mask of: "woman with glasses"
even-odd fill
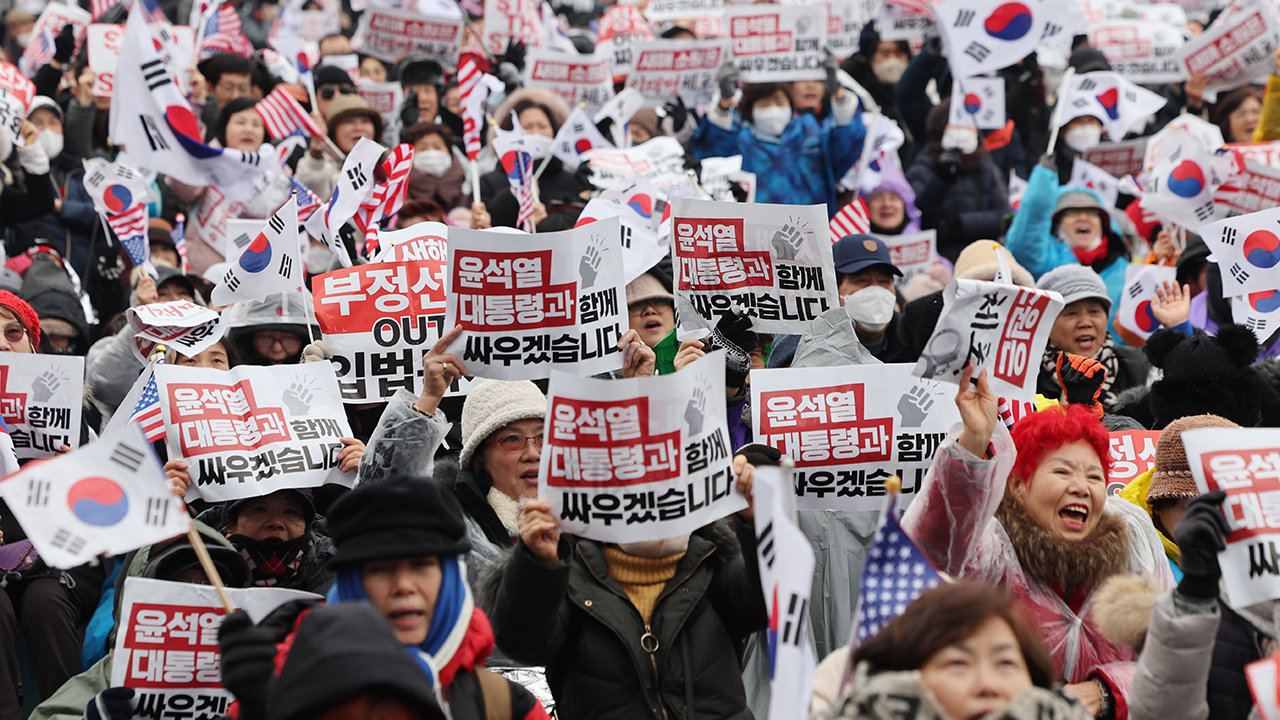
[[[320,330],[312,321],[311,296],[309,292],[293,291],[274,295],[266,300],[238,303],[225,310],[223,321],[228,326],[227,339],[235,348],[242,364],[255,365],[298,364],[309,337],[320,338]]]
[[[1254,143],[1254,131],[1259,126],[1263,113],[1263,104],[1257,87],[1250,85],[1221,96],[1212,113],[1213,121],[1221,129],[1225,143]]]

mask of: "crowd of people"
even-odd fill
[[[1069,185],[1074,162],[1109,138],[1099,118],[1053,107],[1062,70],[1041,66],[1035,53],[1002,70],[1008,124],[958,142],[949,131],[952,70],[939,39],[884,40],[870,21],[847,58],[828,57],[821,80],[745,84],[731,61],[716,72],[714,102],[694,109],[675,96],[636,113],[623,130],[632,145],[674,137],[695,181],[706,159],[739,156],[757,203],[864,207],[869,232],[836,237],[830,247],[848,340],[831,352],[849,364],[914,363],[926,357],[951,279],[1007,281],[1060,294],[1064,304],[1037,359],[1037,410],[1011,423],[983,371],[967,368],[954,397],[962,421],[939,447],[901,526],[948,583],[925,593],[871,640],[848,647],[860,578],[879,512],[800,511],[799,524],[818,555],[808,633],[819,660],[810,707],[814,718],[1244,720],[1256,712],[1243,668],[1277,650],[1280,622],[1273,603],[1234,604],[1222,589],[1218,555],[1229,531],[1221,492],[1198,493],[1180,435],[1193,428],[1280,427],[1280,331],[1261,336],[1234,321],[1220,266],[1200,237],[1121,192],[1114,203],[1092,188]],[[239,610],[220,626],[221,684],[237,699],[231,714],[250,720],[374,718],[744,720],[769,713],[769,612],[757,559],[752,475],[783,460],[776,449],[752,441],[750,371],[813,365],[796,350],[823,330],[799,325],[789,334],[754,333],[749,316],[730,312],[704,340],[677,340],[672,260],[668,256],[625,286],[629,328],[617,342],[626,359],[615,379],[673,374],[722,349],[735,486],[748,507],[683,537],[611,544],[565,534],[537,485],[548,406],[545,382],[484,380],[459,399],[449,390],[469,369],[449,348],[462,328],[449,329],[425,355],[419,391],[346,408],[352,430],[337,458],[355,486],[323,485],[219,503],[187,503],[221,582],[232,588],[273,587],[313,592],[315,599],[290,601],[256,622]],[[468,160],[457,68],[413,56],[392,64],[351,49],[363,3],[341,2],[338,31],[317,40],[309,88],[268,49],[277,0],[233,0],[244,38],[193,67],[187,97],[209,146],[254,151],[272,138],[258,103],[281,86],[323,131],[285,154],[282,172],[245,202],[159,174],[149,181],[149,274],[116,242],[85,187],[85,160],[117,158],[108,118],[127,98],[94,94],[96,76],[70,25],[37,38],[30,1],[6,8],[0,50],[15,66],[34,42],[49,45],[49,59],[31,70],[37,96],[0,138],[0,227],[7,259],[0,271],[0,352],[84,356],[82,446],[100,436],[144,370],[125,310],[179,299],[206,306],[231,257],[222,256],[228,220],[270,218],[301,185],[326,203],[338,187],[344,159],[363,140],[413,147],[405,201],[384,230],[431,222],[480,230],[521,226],[521,203],[491,146],[495,134],[520,129],[548,147],[573,110],[556,92],[522,83],[527,49],[516,41],[495,57],[481,46],[486,8],[467,0],[462,57],[499,79],[478,161]],[[133,688],[111,686],[125,578],[211,584],[205,565],[186,536],[65,571],[43,563],[3,500],[0,507],[0,720],[125,720],[142,715]],[[167,363],[216,370],[332,359],[306,289],[220,308],[222,339],[191,357],[170,349]],[[1265,89],[1250,84],[1206,100],[1204,75],[1154,88],[1168,102],[1127,137],[1149,137],[1185,114],[1215,123],[1227,143],[1280,142],[1280,66]],[[575,169],[551,156],[539,163],[531,230],[572,229],[596,188],[589,161]],[[1129,266],[1145,264],[1176,268],[1150,300],[1156,331],[1144,339],[1116,322]],[[1110,495],[1111,430],[1159,430],[1154,468]],[[543,16],[579,53],[593,53],[604,4],[567,3]],[[906,278],[885,240],[923,230],[936,233],[936,262]],[[864,182],[864,146],[882,122],[895,123],[904,138],[875,183]],[[400,84],[406,100],[394,114],[376,111],[361,94],[355,77]],[[1111,70],[1105,55],[1077,37],[1067,64],[1078,75]],[[168,457],[163,439],[155,444],[176,497],[192,486],[189,460]],[[327,244],[309,239],[306,282],[341,265]],[[693,20],[654,24],[654,35],[671,40],[698,38]],[[371,257],[351,222],[340,238],[358,265]],[[187,2],[158,1],[172,23],[188,18]],[[1188,37],[1213,25],[1217,12],[1189,16]],[[125,5],[98,20],[123,23]]]

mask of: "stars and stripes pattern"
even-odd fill
[[[52,60],[55,50],[54,36],[47,22],[37,37],[29,43],[19,61],[21,71],[29,77],[33,77],[38,70]]]
[[[290,178],[293,191],[296,193],[298,208],[298,216],[299,222],[305,222],[317,210],[324,204],[320,197],[318,196],[305,185],[298,181],[296,177]]]
[[[407,193],[409,172],[412,168],[414,150],[412,145],[406,144],[396,145],[382,164],[382,168],[387,177],[387,181],[377,184],[367,200],[361,204],[354,218],[357,228],[363,235],[366,248],[370,254],[377,251],[379,246],[378,239],[379,221],[398,212],[402,206]]]
[[[943,579],[903,530],[897,519],[895,511],[897,497],[896,493],[883,513],[882,520],[871,545],[863,571],[857,611],[855,615],[855,640],[861,643],[872,637],[903,612],[922,593],[941,584]]]
[[[481,135],[485,119],[485,107],[489,94],[495,90],[503,87],[500,81],[482,71],[471,56],[467,55],[462,58],[458,70],[457,77],[464,130],[463,134],[465,151],[469,160],[476,160],[482,146]]]
[[[182,214],[177,214],[174,230],[171,233],[171,238],[174,242],[175,248],[180,260],[181,269],[184,274],[189,273],[189,263],[187,253],[187,248],[185,238],[185,216]]]
[[[866,234],[870,232],[869,214],[862,198],[858,197],[839,211],[828,224],[833,244],[848,235],[857,234]]]
[[[282,139],[299,130],[312,137],[324,136],[324,132],[315,121],[286,89],[283,85],[278,85],[253,107],[262,118],[268,134],[271,138]]]
[[[161,405],[158,390],[153,371],[149,368],[147,372],[151,374],[146,386],[128,421],[140,424],[148,442],[155,442],[165,437],[165,430]],[[164,362],[162,358],[156,362]]]
[[[107,223],[126,249],[135,267],[141,267],[148,261],[147,242],[148,214],[147,206],[139,202],[128,209],[116,214],[107,216]]]
[[[118,4],[119,0],[91,0],[91,11],[92,17],[95,22],[99,20],[104,14]]]

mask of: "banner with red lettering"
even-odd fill
[[[0,354],[0,414],[12,439],[16,457],[20,460],[50,457],[58,453],[64,444],[72,448],[79,447],[83,401],[84,358],[77,356],[5,352]]]
[[[1190,468],[1200,494],[1223,489],[1227,496],[1222,506],[1230,531],[1226,538],[1226,548],[1218,556],[1230,603],[1237,608],[1280,597],[1280,510],[1280,430],[1272,428],[1202,428],[1184,431],[1182,438]]]
[[[474,377],[509,380],[549,378],[552,367],[583,376],[621,369],[623,356],[616,343],[628,327],[619,219],[613,216],[563,232],[530,234],[451,228],[449,232],[446,328],[462,325],[465,330],[448,348]]]
[[[7,132],[10,138],[16,143],[21,141],[20,126],[36,93],[34,83],[22,74],[16,66],[0,61],[0,128]]]
[[[125,580],[110,679],[111,687],[134,687],[137,717],[214,717],[224,715],[235,698],[221,683],[218,630],[227,611],[213,586],[128,576]],[[230,600],[237,609],[244,609],[256,623],[287,601],[320,598],[313,593],[281,588],[225,588]]]
[[[726,5],[725,0],[651,0],[644,8],[644,17],[651,22],[664,22],[683,19],[713,16],[722,16]]]
[[[1084,160],[1118,178],[1128,175],[1136,175],[1143,170],[1147,138],[1139,138],[1131,140],[1103,143],[1084,153]]]
[[[874,235],[887,244],[893,264],[902,272],[902,277],[894,279],[896,286],[903,287],[913,277],[927,271],[939,258],[936,247],[936,230],[927,230],[922,232],[890,236],[886,235]]]
[[[716,351],[672,375],[618,380],[583,378],[559,372],[551,373],[537,496],[550,502],[563,532],[603,542],[632,542],[671,538],[686,534],[748,506],[744,497],[734,489],[735,477],[731,469],[732,445],[728,432],[724,384],[724,351]]]
[[[644,95],[646,107],[660,107],[678,96],[688,108],[704,108],[710,105],[716,92],[715,73],[725,57],[723,40],[714,38],[703,40],[657,40],[633,43],[632,48],[635,57],[634,66],[628,76],[626,86],[635,89]]]
[[[969,279],[953,279],[943,291],[944,308],[934,331],[913,371],[914,376],[958,384],[965,367],[972,361],[977,371],[988,370],[988,380],[997,396],[1027,402],[1034,398],[1041,359],[1051,329],[1064,304],[1062,296],[1055,292]]]
[[[1090,45],[1101,51],[1106,57],[1114,71],[1135,83],[1154,84],[1183,81],[1187,78],[1184,68],[1177,63],[1176,55],[1185,43],[1182,30],[1178,27],[1153,21],[1136,19],[1110,19],[1089,26]]]
[[[827,45],[837,58],[844,59],[856,53],[859,48],[859,40],[862,29],[871,19],[873,5],[865,0],[822,0],[820,4],[827,5],[828,17]]]
[[[416,396],[421,392],[422,357],[440,338],[444,321],[447,247],[444,237],[429,235],[396,244],[392,252],[403,259],[343,268],[312,279],[316,315],[324,339],[334,351],[333,361],[344,403],[380,402],[390,399],[401,387]]]
[[[1275,207],[1280,206],[1280,168],[1268,166],[1246,159],[1243,172],[1230,178],[1220,186],[1214,194],[1215,210],[1215,218],[1222,219],[1248,214]]]
[[[140,361],[147,364],[158,343],[177,351],[187,357],[193,357],[217,342],[222,338],[225,329],[220,323],[221,317],[219,313],[186,300],[171,301],[134,306],[125,311],[126,320],[135,333],[132,347]]]
[[[124,35],[124,25],[95,23],[89,26],[87,35],[89,67],[96,73],[92,93],[95,97],[112,97],[115,85],[115,75],[119,62],[120,48]],[[148,28],[163,47],[159,50],[170,72],[176,76],[183,87],[190,87],[190,74],[194,49],[194,31],[187,25],[172,25],[165,27],[155,25]]]
[[[825,204],[809,206],[715,202],[679,197],[671,201],[671,241],[675,248],[674,268],[678,330],[688,333],[715,326],[719,316],[737,311],[752,316],[755,331],[771,333],[797,333],[824,311],[839,305]]]
[[[522,41],[527,48],[543,47],[545,43],[539,15],[538,4],[532,0],[485,0],[484,7],[483,42],[485,49],[494,56],[503,54],[511,41]]]
[[[742,82],[753,83],[824,79],[822,60],[827,37],[828,16],[825,6],[735,5],[728,8],[726,15],[729,52],[740,70]]]
[[[357,29],[351,41],[352,50],[389,62],[397,62],[406,55],[418,59],[435,59],[446,69],[457,66],[463,26],[463,20],[440,17],[428,17],[409,11],[392,9],[373,5],[361,15]]]
[[[757,370],[751,372],[752,416],[756,442],[774,447],[795,461],[794,486],[798,508],[849,511],[877,510],[883,507],[884,481],[893,474],[902,478],[902,508],[918,494],[934,455],[953,425],[961,420],[950,389],[936,381],[913,377],[911,364],[877,364],[856,366]]]
[[[1234,0],[1235,12],[1224,13],[1202,33],[1185,44],[1174,58],[1188,78],[1202,73],[1210,78],[1203,94],[1206,102],[1216,102],[1218,93],[1263,80],[1276,69],[1272,59],[1273,52],[1280,43],[1280,22],[1275,5],[1268,0]]]
[[[608,54],[574,55],[553,50],[536,48],[529,51],[527,57],[527,85],[545,88],[560,96],[571,108],[585,103],[587,114],[594,115],[614,94]]]
[[[1155,463],[1156,444],[1162,431],[1156,430],[1127,430],[1110,432],[1110,455],[1113,463],[1107,486],[1107,496],[1113,496],[1129,483],[1153,468]]]
[[[296,365],[258,366],[241,365],[228,371],[162,364],[154,368],[163,416],[170,459],[187,460],[192,484],[186,495],[214,502],[265,495],[280,489],[316,487],[330,482],[351,487],[356,475],[339,471],[338,453],[344,447],[339,438],[351,436],[333,365],[327,361]]]

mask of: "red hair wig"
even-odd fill
[[[1105,474],[1109,477],[1112,466],[1109,432],[1085,405],[1072,404],[1052,407],[1026,416],[1017,422],[1010,432],[1018,452],[1011,476],[1024,483],[1029,482],[1046,453],[1055,450],[1063,445],[1083,440],[1093,447],[1100,460]]]

